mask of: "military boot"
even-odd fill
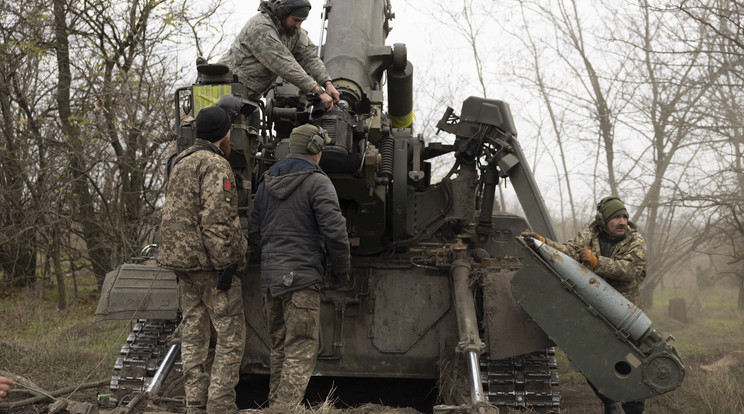
[[[622,405],[623,410],[625,414],[642,414],[644,410],[645,403],[642,399],[641,401],[636,401],[624,403]]]
[[[604,414],[623,414],[623,411],[619,402],[605,402],[604,405]]]

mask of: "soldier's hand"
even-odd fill
[[[583,264],[591,269],[595,269],[598,263],[598,259],[596,255],[592,252],[591,248],[587,247],[582,247],[579,251],[579,253],[582,263]]]
[[[333,107],[334,100],[333,99],[328,93],[326,90],[325,92],[321,92],[318,96],[322,101],[325,107],[326,111],[330,111]]]
[[[526,243],[530,248],[535,249],[536,247],[534,241],[534,240],[538,240],[543,243],[545,242],[545,238],[536,233],[532,232],[524,232],[520,234],[522,235],[521,236]]]
[[[332,99],[334,103],[338,103],[340,99],[340,94],[336,89],[332,82],[326,82],[325,86],[325,90]]]
[[[1,401],[6,398],[9,394],[13,385],[15,385],[15,383],[12,379],[5,377],[1,377],[0,375],[0,401]]]
[[[348,273],[334,273],[331,277],[331,284],[330,289],[335,290],[340,289],[345,287],[349,284],[350,280]]]

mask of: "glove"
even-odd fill
[[[347,273],[334,273],[331,278],[331,284],[330,289],[335,290],[342,288],[348,285],[350,281],[349,274]]]
[[[236,271],[238,267],[238,262],[233,262],[220,271],[216,271],[217,279],[218,280],[216,289],[218,293],[222,292],[226,292],[231,288],[232,278]]]
[[[582,263],[583,264],[591,269],[595,269],[598,263],[598,259],[596,255],[592,251],[589,247],[582,247],[579,251],[579,253]]]
[[[521,236],[526,243],[530,248],[535,249],[536,247],[534,241],[534,240],[538,240],[543,243],[545,242],[545,238],[536,233],[532,232],[523,232],[522,231]]]

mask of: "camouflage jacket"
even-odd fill
[[[559,250],[580,262],[579,250],[585,246],[589,246],[598,259],[598,264],[593,271],[605,280],[620,293],[638,306],[642,306],[639,289],[639,285],[646,278],[646,243],[634,224],[630,223],[625,237],[615,245],[609,257],[601,256],[600,235],[602,225],[595,221],[573,238],[564,243],[559,243],[549,240],[545,240],[549,245]]]
[[[348,273],[350,269],[350,250],[345,219],[340,210],[337,193],[331,181],[313,160],[303,155],[291,154],[287,158],[273,165],[265,175],[258,187],[251,215],[249,236],[252,250],[261,252],[262,291],[265,296],[269,289],[274,297],[304,288],[322,280],[326,270],[326,260],[330,260],[333,273]]]
[[[226,54],[221,57],[220,62],[227,64],[238,76],[239,81],[247,87],[251,99],[259,100],[272,87],[278,76],[296,86],[304,93],[308,93],[318,84],[323,85],[331,79],[322,61],[317,55],[317,48],[309,38],[305,29],[300,29],[293,37],[287,34],[273,15],[262,7],[260,13],[249,19],[234,41]]]
[[[165,268],[182,271],[209,270],[221,270],[231,263],[236,262],[243,265],[247,248],[247,241],[242,233],[238,216],[238,200],[233,172],[222,151],[213,144],[203,139],[197,139],[195,144],[181,153],[176,159],[168,181],[163,211],[157,262]]]

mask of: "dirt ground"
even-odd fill
[[[562,398],[560,413],[579,414],[598,414],[602,412],[598,401],[585,381],[570,378],[559,385]],[[306,414],[316,413],[351,414],[422,414],[422,412],[410,407],[393,407],[370,403],[366,403],[355,407],[333,410],[325,410],[321,407],[313,411],[308,410]],[[100,414],[109,414],[113,411],[105,405],[104,399],[99,401],[98,394],[105,395],[108,391],[106,387],[101,388],[79,391],[73,396],[73,401],[85,403],[75,406],[69,406],[68,409],[79,410],[74,414],[91,414],[97,409]],[[178,412],[178,405],[161,401],[149,401],[138,404],[134,412],[139,414],[143,413],[152,414],[159,413]],[[0,409],[0,413],[6,414],[36,414],[50,412],[51,404],[47,402],[28,406],[10,409]],[[20,401],[30,396],[19,389],[10,395],[4,402]],[[284,414],[268,408],[266,409],[247,409],[241,412],[248,413],[273,414]],[[514,411],[501,409],[501,414],[509,413]],[[71,412],[64,409],[57,412],[63,414]]]
[[[601,404],[581,375],[573,371],[562,375],[558,389],[561,394],[561,407],[558,411],[559,414],[603,414]],[[369,402],[357,404],[350,408],[341,408],[343,404],[337,403],[335,408],[328,404],[315,403],[313,409],[299,410],[293,414],[427,414],[426,410],[422,411],[409,407],[392,407]],[[73,395],[72,400],[84,403],[75,407],[70,407],[73,411],[64,410],[56,411],[61,414],[111,414],[112,410],[105,405],[105,394],[109,392],[107,385],[95,388],[78,391]],[[734,351],[720,358],[704,363],[700,361],[688,361],[688,376],[696,371],[724,370],[734,366],[744,367],[744,351]],[[647,399],[646,414],[664,414],[684,411],[670,410],[668,401],[681,401],[685,391],[683,387],[663,396]],[[166,401],[148,401],[139,404],[132,414],[158,414],[182,412],[182,405]],[[0,414],[33,414],[52,413],[48,402],[16,408],[0,408]],[[18,387],[4,402],[12,402],[29,398],[29,394]],[[289,414],[268,409],[244,409],[242,413],[277,414]],[[512,414],[516,411],[501,408],[500,414]],[[103,394],[104,398],[99,400],[99,394]]]

